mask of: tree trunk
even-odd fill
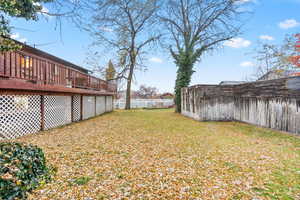
[[[130,66],[130,70],[127,82],[126,97],[125,110],[130,110],[131,108],[131,87],[133,75],[134,68],[134,64],[131,64]]]
[[[176,112],[181,113],[181,89],[185,87],[188,87],[190,82],[191,81],[181,78],[183,77],[181,73],[178,73],[177,76],[176,80],[175,95],[175,107],[176,105],[175,110]]]
[[[193,72],[193,60],[191,60],[188,56],[183,60],[186,62],[182,63],[178,63],[178,68],[176,81],[175,90],[175,111],[179,113],[181,113],[181,89],[189,86]]]
[[[131,80],[128,79],[127,82],[126,97],[125,110],[130,110],[131,108]]]

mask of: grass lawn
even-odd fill
[[[215,199],[254,199],[278,199],[282,200],[293,199],[300,200],[300,139],[290,135],[236,122],[229,123],[221,122],[198,122],[175,113],[171,110],[135,110],[131,111],[118,111],[68,126],[25,137],[16,141],[39,145],[45,152],[49,163],[59,169],[52,183],[43,186],[31,195],[29,199],[67,199],[82,200],[101,199]]]

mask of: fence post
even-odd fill
[[[40,107],[41,113],[41,131],[44,131],[45,129],[45,106],[44,99],[44,95],[39,96],[41,97],[41,109]]]

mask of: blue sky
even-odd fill
[[[205,55],[199,63],[195,67],[196,72],[193,76],[191,85],[198,84],[215,84],[225,80],[243,80],[254,71],[255,66],[255,62],[249,54],[253,49],[259,40],[275,43],[280,43],[285,35],[300,32],[300,0],[243,0],[246,1],[254,1],[253,5],[254,13],[247,22],[244,27],[243,34],[231,41],[225,43],[223,48],[209,55]],[[88,33],[79,31],[73,24],[63,21],[61,34],[58,27],[56,30],[55,20],[50,18],[48,20],[42,19],[37,22],[12,19],[14,38],[23,41],[30,45],[36,44],[38,48],[57,56],[79,65],[86,67],[85,60],[88,47],[91,44],[92,40]],[[134,84],[134,89],[138,88],[139,85],[143,84],[156,87],[162,92],[173,92],[177,70],[167,51],[164,53],[160,52],[149,56],[148,60],[144,63],[148,66],[148,70],[144,72],[137,72]],[[101,61],[105,64],[109,58],[103,57]]]

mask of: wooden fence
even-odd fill
[[[274,129],[286,131],[299,134],[300,132],[300,77],[292,77],[288,78],[266,81],[261,81],[248,83],[237,85],[198,85],[182,89],[182,114],[189,117],[202,121],[231,121],[235,120]]]

